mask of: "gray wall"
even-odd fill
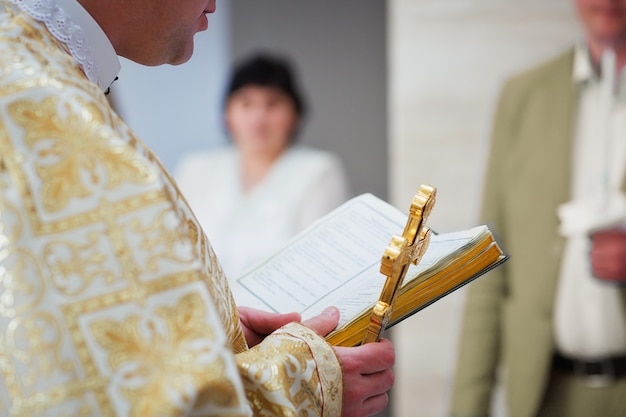
[[[342,0],[326,3],[315,2],[308,0],[231,0],[230,5],[231,11],[231,52],[235,60],[258,48],[287,55],[296,63],[301,84],[309,102],[310,113],[299,140],[307,145],[337,152],[342,158],[346,166],[354,194],[369,192],[387,199],[386,15],[386,2],[378,0]]]

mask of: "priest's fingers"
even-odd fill
[[[379,342],[369,343],[355,347],[335,347],[335,351],[343,360],[343,364],[344,368],[350,371],[357,371],[363,374],[370,374],[382,371],[393,366],[395,359],[394,349],[392,343],[387,339],[381,339]]]
[[[268,335],[277,329],[287,324],[296,321],[300,322],[301,318],[298,313],[293,313],[281,314],[268,312],[247,307],[238,307],[239,316],[247,343],[251,347],[259,343]]]
[[[340,314],[339,310],[335,307],[328,307],[319,315],[314,317],[307,320],[302,323],[314,331],[320,336],[325,337],[329,333],[336,328],[339,320]]]
[[[372,416],[386,409],[389,403],[389,396],[387,392],[371,397],[364,401],[362,408],[362,412],[358,415],[367,416]]]
[[[378,342],[370,343],[355,347],[334,347],[341,362],[344,375],[343,417],[361,417],[373,415],[381,411],[387,406],[388,400],[387,392],[392,387],[394,380],[394,374],[392,369],[395,359],[393,344],[386,338]]]

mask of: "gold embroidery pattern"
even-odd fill
[[[96,279],[100,279],[107,284],[115,283],[116,277],[112,270],[108,269],[113,261],[104,253],[98,250],[102,235],[94,231],[87,234],[87,241],[80,246],[74,241],[53,241],[44,248],[43,256],[50,272],[50,280],[57,290],[67,296],[72,296],[80,294]]]
[[[0,172],[0,316],[11,317],[28,310],[40,301],[45,291],[41,269],[35,257],[28,251],[17,247],[13,244],[22,233],[24,228],[24,224],[19,209],[2,197],[3,193],[9,188],[5,178]]]
[[[0,315],[6,317],[14,317],[29,310],[40,302],[46,289],[41,270],[35,257],[29,252],[23,249],[14,248],[2,249],[2,245],[0,245]],[[3,225],[1,217],[0,219],[0,233]]]
[[[191,252],[187,241],[180,241],[181,231],[177,224],[178,219],[176,219],[174,213],[170,211],[162,211],[154,222],[148,225],[144,226],[139,219],[135,219],[130,226],[131,231],[143,237],[139,244],[139,248],[151,254],[146,260],[146,267],[147,271],[154,272],[158,271],[161,262],[165,260],[169,260],[181,263],[188,262],[192,260],[189,256]],[[184,245],[186,250],[180,250],[179,245]]]
[[[298,324],[290,324],[269,336],[264,343],[256,346],[248,352],[239,355],[237,359],[248,393],[248,397],[254,409],[266,416],[321,416],[328,417],[341,415],[342,397],[342,377],[338,359],[330,347],[310,329]],[[316,367],[319,362],[333,363],[334,366]],[[324,352],[318,357],[310,357],[310,352]],[[274,398],[284,398],[287,400],[280,403],[272,400]],[[327,374],[318,374],[318,369],[327,369]],[[318,403],[318,398],[322,399],[322,404]]]
[[[207,384],[211,375],[225,375],[225,363],[214,358],[219,355],[213,350],[215,344],[213,330],[202,321],[207,311],[200,297],[194,294],[183,297],[175,307],[160,307],[153,318],[144,324],[140,316],[134,315],[120,323],[112,320],[102,320],[90,325],[96,340],[107,352],[107,363],[115,374],[113,378],[119,380],[124,396],[132,400],[132,407],[129,415],[139,417],[155,415],[168,416],[182,416],[198,398],[188,394],[199,390],[197,388]],[[220,408],[236,406],[237,402],[232,385],[223,386],[224,381],[217,379],[218,385],[210,387],[200,399],[205,402],[204,406],[217,404]]]
[[[328,346],[325,340],[309,329],[298,324],[291,324],[282,328],[278,333],[282,333],[290,335],[290,337],[298,337],[305,341],[309,346],[312,352],[320,352],[315,358],[316,363],[321,364],[334,364],[331,366],[318,366],[319,377],[321,386],[323,402],[322,413],[322,417],[333,417],[341,414],[343,399],[343,375],[339,360],[334,350]]]
[[[63,209],[71,199],[89,197],[95,189],[104,185],[106,189],[114,189],[124,181],[131,181],[137,183],[147,182],[151,179],[148,168],[132,157],[124,145],[114,146],[110,144],[113,134],[106,126],[103,113],[94,103],[86,102],[78,96],[60,106],[59,100],[51,95],[38,103],[28,100],[14,102],[8,106],[9,113],[13,120],[25,130],[25,142],[38,158],[36,170],[42,182],[42,200],[46,209],[54,212]],[[71,110],[73,103],[80,108],[79,112]],[[100,140],[91,140],[94,135]],[[67,113],[65,118],[60,116]]]
[[[58,321],[49,314],[40,312],[33,315],[12,320],[7,332],[7,349],[16,362],[18,367],[24,369],[20,381],[23,391],[26,395],[31,396],[45,387],[49,388],[55,385],[57,380],[69,381],[75,377],[74,366],[69,358],[63,356],[61,346],[61,330]]]

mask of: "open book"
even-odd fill
[[[331,344],[341,346],[355,346],[362,341],[369,323],[369,316],[380,295],[386,279],[380,272],[381,258],[392,236],[401,234],[407,220],[407,214],[371,194],[363,194],[350,200],[316,222],[298,235],[272,256],[240,276],[231,286],[237,304],[280,313],[299,312],[304,320],[320,313],[331,304],[338,307],[341,313],[339,326],[326,338]],[[418,265],[411,265],[395,300],[389,328],[503,262],[507,258],[486,226],[478,226],[464,231],[433,235],[426,251]]]

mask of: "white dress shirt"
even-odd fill
[[[93,58],[97,68],[94,80],[104,91],[110,86],[121,69],[121,65],[118,57],[110,41],[105,33],[93,18],[83,7],[77,0],[57,0],[59,4],[77,25],[84,31],[90,47],[93,54]]]
[[[581,89],[574,143],[571,190],[572,200],[559,208],[562,234],[567,237],[561,268],[555,308],[555,332],[557,347],[561,353],[574,357],[590,359],[626,353],[626,324],[623,319],[625,315],[618,288],[593,277],[591,270],[590,255],[591,242],[588,236],[591,231],[607,227],[623,225],[626,221],[626,207],[624,195],[620,191],[626,160],[626,76],[616,77],[606,70],[601,78],[592,66],[587,47],[577,47],[574,63],[574,82],[580,83]],[[614,66],[613,55],[604,55],[605,67]]]

